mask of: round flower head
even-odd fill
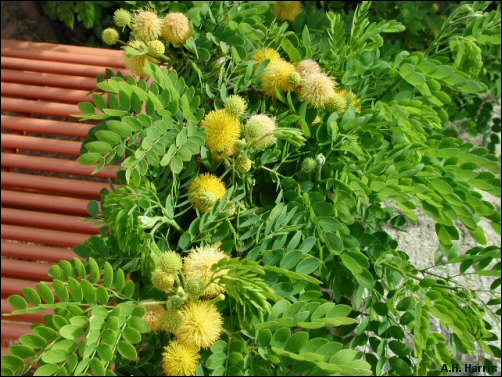
[[[335,81],[328,76],[322,73],[316,73],[304,77],[302,87],[300,93],[300,98],[315,108],[324,108],[328,102],[335,94]]]
[[[241,131],[239,122],[237,118],[226,110],[220,110],[212,111],[205,116],[201,123],[201,127],[205,129],[207,134],[206,143],[212,152],[222,153],[226,155],[231,155],[234,151],[235,142],[239,139]]]
[[[281,21],[285,21],[287,20],[293,22],[300,13],[302,12],[303,8],[301,1],[276,1],[274,5],[275,11],[275,17]]]
[[[248,157],[244,156],[240,155],[242,156],[237,157],[235,161],[235,166],[236,170],[240,173],[247,173],[251,168],[252,162]]]
[[[210,206],[207,200],[208,195],[205,193],[209,192],[213,194],[218,199],[222,199],[226,192],[226,189],[222,181],[217,177],[209,173],[197,176],[195,180],[191,184],[189,188],[189,196],[192,203],[199,211],[203,212],[207,212],[212,208],[213,202]]]
[[[143,318],[147,323],[151,329],[151,330],[155,332],[163,330],[163,324],[162,324],[166,311],[165,307],[161,305],[146,305],[147,311]]]
[[[167,376],[195,376],[197,368],[200,362],[200,355],[197,348],[185,345],[176,340],[171,342],[167,347],[166,346],[163,355],[163,370]]]
[[[247,107],[246,101],[241,96],[237,95],[233,95],[229,97],[228,96],[227,100],[224,105],[226,110],[231,114],[237,117],[238,117],[242,116],[245,112]]]
[[[119,38],[119,33],[113,28],[106,28],[102,33],[102,41],[108,45],[114,45],[118,42]]]
[[[210,348],[219,338],[222,330],[223,320],[221,315],[214,304],[206,301],[193,301],[188,303],[182,308],[183,323],[174,333],[181,344],[198,348]]]
[[[303,77],[312,74],[317,73],[321,73],[321,69],[318,63],[313,60],[307,59],[299,62],[296,67],[296,71]]]
[[[276,140],[272,133],[276,129],[275,121],[271,117],[261,114],[251,116],[246,124],[244,131],[247,140],[252,143],[253,146],[259,149],[263,149],[274,143]]]
[[[163,292],[165,292],[172,288],[174,285],[174,276],[171,274],[167,273],[162,270],[158,268],[152,272],[152,275],[151,280],[154,287],[159,290]]]
[[[161,29],[161,21],[155,12],[147,10],[143,10],[135,14],[133,21],[132,28],[138,37],[142,40],[146,42],[155,40],[159,37]]]
[[[340,114],[342,114],[346,111],[347,107],[347,101],[345,97],[345,96],[338,92],[335,92],[334,96],[328,100],[327,104],[326,105],[326,109],[330,112],[336,112]]]
[[[127,69],[138,75],[142,77],[146,77],[146,73],[144,70],[145,64],[147,60],[157,63],[158,61],[151,57],[145,54],[140,55],[136,56],[129,56],[128,57],[126,53],[125,61]],[[146,44],[138,40],[133,41],[129,42],[128,46],[136,50],[141,51],[148,51]]]
[[[184,303],[184,299],[178,294],[177,294],[170,297],[167,302],[167,306],[168,310],[176,310],[182,307]]]
[[[255,66],[255,68],[260,64],[267,59],[270,59],[270,63],[269,64],[281,58],[279,53],[275,50],[271,48],[264,48],[257,50],[254,54],[252,59],[258,62]]]
[[[130,12],[124,9],[120,8],[115,11],[113,17],[114,22],[116,26],[124,28],[125,27],[130,25],[132,18]]]
[[[183,13],[170,13],[166,15],[162,22],[161,32],[163,37],[168,41],[174,44],[183,44],[191,37],[192,33],[189,20]]]
[[[207,286],[203,294],[206,297],[214,297],[221,293],[225,290],[223,286],[215,282],[208,284],[212,279],[214,275],[214,271],[211,271],[211,267],[219,261],[227,256],[227,255],[215,246],[207,246],[205,247],[200,247],[192,249],[189,255],[184,258],[184,272],[187,276],[191,274],[201,277]],[[217,274],[222,274],[225,272],[221,271]]]
[[[166,331],[172,333],[176,332],[181,326],[183,322],[183,317],[180,310],[167,308],[164,312],[160,324],[161,328]]]
[[[165,47],[164,43],[159,40],[155,40],[147,43],[148,51],[149,54],[153,56],[157,57],[165,53]]]
[[[282,59],[278,59],[268,65],[265,69],[262,75],[261,80],[262,88],[267,95],[276,98],[276,89],[280,92],[286,92],[294,89],[290,82],[290,75],[295,71],[294,64],[289,63]]]
[[[303,160],[301,170],[306,173],[311,173],[315,171],[317,167],[317,163],[315,159],[311,157],[308,157]]]
[[[182,259],[180,255],[173,251],[169,251],[160,255],[158,261],[157,266],[164,272],[170,274],[176,273],[182,269]]]
[[[202,277],[199,276],[194,274],[191,274],[186,277],[185,282],[184,289],[185,287],[185,292],[189,295],[191,299],[196,299],[201,296],[204,292],[205,288],[205,283]]]

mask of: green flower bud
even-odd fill
[[[167,302],[167,309],[170,310],[176,310],[182,307],[184,303],[185,300],[180,296],[178,295],[174,295],[169,298]]]
[[[301,170],[306,173],[310,173],[314,172],[317,168],[317,163],[315,159],[311,157],[308,157],[303,160]]]
[[[119,33],[113,28],[106,28],[102,33],[102,41],[108,45],[114,45],[118,42],[119,38]]]
[[[296,87],[301,85],[302,81],[301,75],[297,72],[294,72],[289,75],[289,80],[290,84]]]
[[[124,28],[125,27],[130,25],[132,18],[130,12],[126,10],[121,8],[122,9],[118,9],[114,12],[113,19],[114,21],[116,26]]]
[[[235,159],[235,167],[238,172],[244,174],[242,173],[247,173],[251,168],[252,162],[248,157],[241,155]]]
[[[182,269],[182,260],[179,254],[173,251],[169,251],[164,253],[159,257],[157,265],[162,271],[166,273],[173,274]]]
[[[164,43],[159,40],[155,40],[147,43],[148,49],[148,53],[153,56],[156,57],[163,55],[165,51],[165,47]]]
[[[210,191],[206,191],[201,194],[199,199],[202,204],[204,208],[208,208],[208,209],[212,208],[218,199],[218,198],[215,193],[214,193]]]
[[[245,148],[246,144],[245,140],[237,140],[234,145],[238,150],[241,150]]]
[[[196,299],[202,295],[205,289],[205,283],[203,279],[199,276],[192,274],[191,274],[186,277],[185,282],[184,289],[190,298],[191,299]]]
[[[247,108],[247,106],[246,102],[241,96],[237,95],[232,95],[226,101],[224,106],[227,111],[231,114],[237,117],[241,117],[245,112]]]
[[[161,319],[161,328],[166,331],[169,332],[173,333],[180,328],[183,323],[183,317],[180,311],[175,309],[167,309],[165,313],[163,315]]]
[[[246,125],[244,129],[244,134],[247,141],[251,141],[259,139],[263,137],[265,133],[262,124],[258,121],[251,121],[246,124]]]
[[[321,153],[317,155],[316,158],[317,163],[322,166],[323,165],[325,164],[326,160],[325,156]]]
[[[154,287],[159,290],[163,292],[165,292],[172,288],[174,285],[174,276],[171,274],[165,272],[158,268],[152,272],[152,275],[151,280]]]
[[[273,134],[276,129],[276,125],[274,119],[266,115],[262,114],[258,114],[250,117],[244,128],[244,134],[247,142],[257,149],[264,149],[275,142],[277,140]]]

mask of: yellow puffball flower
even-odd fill
[[[196,177],[189,187],[189,198],[192,203],[199,211],[204,212],[208,212],[212,208],[212,204],[208,205],[209,204],[206,199],[208,192],[214,195],[218,199],[222,199],[226,192],[225,186],[219,178],[212,174],[206,173],[207,174],[200,175]]]
[[[148,53],[153,56],[158,57],[163,54],[164,54],[165,50],[165,46],[164,43],[159,40],[156,40],[148,42],[147,47],[148,45]]]
[[[165,292],[172,288],[174,286],[175,280],[174,276],[170,273],[167,273],[160,269],[161,268],[157,268],[152,272],[151,281],[152,281],[152,285],[157,289],[163,292]]]
[[[185,345],[176,340],[171,342],[165,349],[163,356],[163,370],[167,376],[194,376],[195,374],[201,358],[197,348]]]
[[[182,269],[182,260],[181,256],[177,253],[173,251],[168,251],[161,254],[158,258],[157,263],[157,267],[164,272],[169,274],[173,274]]]
[[[265,94],[274,98],[276,97],[276,89],[282,93],[290,91],[294,89],[294,87],[290,81],[290,75],[295,72],[294,65],[282,59],[279,59],[275,61],[270,63],[265,69],[261,78],[262,89],[264,90]]]
[[[212,152],[222,153],[228,156],[232,155],[235,149],[234,146],[236,141],[239,139],[241,131],[238,118],[228,112],[227,110],[222,109],[220,110],[212,111],[205,116],[201,123],[201,128],[205,128],[207,135],[206,144]]]
[[[142,40],[146,42],[156,40],[160,36],[161,28],[161,20],[154,11],[147,10],[143,10],[136,13],[133,20],[132,28],[138,37]]]
[[[333,79],[322,73],[316,73],[314,74],[308,75],[304,78],[300,92],[300,98],[305,102],[316,108],[324,108],[328,102],[335,94],[335,83]]]
[[[330,112],[337,112],[338,114],[342,114],[346,111],[347,107],[347,101],[345,97],[345,96],[338,92],[335,92],[334,96],[330,99],[328,101],[326,105],[326,109]]]
[[[175,333],[177,338],[181,344],[198,348],[210,348],[219,338],[222,331],[223,320],[221,315],[213,303],[205,301],[193,301],[188,303],[182,308],[183,323]]]
[[[211,271],[211,267],[222,259],[228,256],[216,246],[207,246],[205,247],[199,247],[193,248],[188,256],[184,258],[184,272],[186,276],[193,274],[194,275],[201,277],[206,285],[211,281],[213,277],[217,277],[218,275],[215,276],[213,271]],[[219,294],[225,292],[225,287],[215,282],[208,285],[203,293],[203,297],[215,297]],[[224,274],[224,271],[219,271],[219,275]]]
[[[266,115],[260,114],[251,116],[246,124],[244,131],[247,141],[251,143],[254,148],[263,149],[276,142],[276,137],[271,133],[276,129],[276,125],[274,119]]]
[[[146,305],[147,311],[143,318],[147,323],[151,329],[151,330],[155,332],[163,330],[163,326],[162,324],[166,311],[165,307],[161,305]]]
[[[255,66],[255,68],[260,64],[267,59],[270,59],[270,63],[269,64],[281,58],[280,54],[275,50],[271,48],[263,48],[256,51],[251,59],[258,62]]]
[[[123,28],[130,25],[132,17],[129,11],[121,8],[119,9],[118,9],[114,12],[113,19],[116,25]]]
[[[276,1],[274,4],[275,11],[274,16],[281,21],[285,21],[287,20],[293,22],[296,18],[303,10],[303,6],[301,1]]]
[[[108,45],[114,45],[118,42],[119,38],[119,33],[113,28],[106,28],[102,33],[102,41]]]
[[[127,69],[138,75],[142,77],[146,77],[146,73],[144,70],[145,64],[147,59],[148,60],[158,64],[158,61],[146,54],[135,56],[127,56],[127,51],[126,53],[125,62]],[[145,43],[139,40],[134,40],[128,43],[129,47],[139,51],[149,51]]]
[[[189,20],[183,13],[174,12],[166,15],[162,22],[161,32],[163,37],[168,41],[174,44],[183,44],[191,37],[192,33]]]
[[[300,61],[296,66],[296,71],[303,77],[312,74],[317,73],[321,73],[321,68],[317,62],[313,60],[309,59],[307,59]]]

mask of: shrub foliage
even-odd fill
[[[50,269],[51,281],[8,298],[14,315],[54,310],[2,358],[2,375],[23,375],[35,368],[35,375],[177,375],[410,375],[445,374],[441,366],[457,364],[462,356],[482,351],[487,358],[500,358],[500,247],[488,245],[485,230],[488,225],[500,234],[500,212],[482,192],[500,197],[500,158],[492,153],[499,141],[500,119],[491,122],[491,99],[500,99],[500,5],[489,2],[448,3],[443,18],[438,4],[426,2],[398,3],[400,12],[387,3],[362,2],[353,10],[337,9],[337,2],[302,3],[298,2],[147,2],[125,2],[134,9],[130,23],[119,30],[128,66],[135,73],[100,76],[91,102],[80,103],[80,120],[97,122],[82,147],[81,164],[97,164],[96,172],[112,165],[121,165],[120,184],[112,191],[103,190],[101,204],[90,202],[89,210],[103,231],[75,249],[83,260],[62,261]],[[421,269],[385,230],[418,220],[421,213],[433,219],[439,244],[434,265]],[[458,278],[492,276],[494,283],[484,289],[488,302]],[[168,27],[189,38],[183,42],[155,29],[156,19],[139,18],[143,11],[155,15],[160,23],[179,22]],[[463,142],[457,135],[466,126],[485,136],[486,147]],[[465,252],[458,248],[464,234],[470,234],[479,245]],[[166,15],[183,14],[191,28],[183,31],[182,17]],[[152,51],[151,37],[160,41]]]

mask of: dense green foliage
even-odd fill
[[[194,35],[182,45],[166,44],[166,52],[158,59],[171,69],[146,61],[147,80],[110,72],[100,78],[92,102],[80,103],[82,121],[98,120],[82,147],[81,163],[104,169],[110,165],[121,165],[121,187],[103,193],[101,208],[94,202],[88,205],[95,219],[103,224],[102,232],[74,250],[89,262],[62,262],[50,271],[55,280],[8,299],[18,314],[54,308],[57,312],[4,356],[3,374],[24,374],[37,363],[37,374],[64,374],[150,375],[162,373],[162,349],[174,340],[168,332],[148,332],[142,319],[146,299],[166,304],[166,294],[153,286],[150,278],[159,256],[172,249],[184,257],[191,248],[216,244],[229,256],[212,267],[226,296],[216,304],[225,319],[221,338],[203,353],[197,375],[410,375],[441,374],[442,364],[453,365],[464,355],[481,351],[488,357],[500,358],[500,253],[500,248],[487,243],[483,224],[489,224],[500,234],[500,211],[483,197],[482,191],[500,197],[500,158],[493,154],[500,131],[500,118],[491,124],[492,105],[484,98],[500,99],[500,7],[486,2],[449,3],[446,17],[409,19],[418,14],[438,13],[430,3],[401,2],[398,15],[389,3],[361,2],[354,11],[326,11],[309,2],[292,23],[275,19],[273,2],[151,2],[160,15],[176,11],[188,15]],[[340,87],[358,96],[345,112],[311,106],[299,90],[276,91],[274,98],[263,94],[262,88],[271,60],[258,63],[253,58],[257,49],[272,47],[285,59],[296,64],[305,59],[315,60]],[[241,123],[257,113],[272,116],[278,126],[272,133],[277,142],[260,149],[248,141],[239,153],[253,162],[246,173],[236,167],[238,155],[216,156],[208,147],[208,129],[199,126],[211,110],[222,109],[231,95],[239,94],[248,104]],[[420,270],[384,229],[389,224],[399,227],[416,220],[421,211],[434,220],[440,245],[436,264]],[[197,176],[210,171],[224,182],[227,191],[206,213],[194,208],[189,187]],[[447,267],[457,267],[461,275],[494,276],[488,303],[480,300],[476,291],[460,283]],[[487,148],[466,143],[456,136],[464,128],[486,136]],[[463,254],[458,249],[463,228],[480,244]],[[147,55],[148,51],[138,51],[129,56]],[[303,163],[310,157],[312,169]]]

